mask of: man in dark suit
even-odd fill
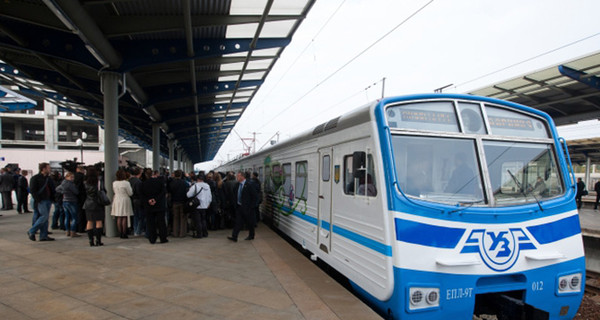
[[[165,181],[159,176],[159,172],[156,170],[152,172],[152,177],[142,182],[140,190],[144,205],[146,210],[147,220],[147,228],[146,232],[150,243],[155,244],[157,237],[157,225],[158,227],[158,237],[160,237],[160,243],[164,243],[168,242],[167,235],[167,230],[165,218],[166,202],[166,192]]]
[[[10,172],[10,168],[6,167],[1,169],[0,180],[0,192],[2,195],[2,210],[13,210],[12,198],[11,194],[14,187],[14,181],[12,173]]]
[[[254,209],[257,202],[258,196],[257,192],[253,185],[248,181],[249,177],[248,173],[245,174],[239,170],[236,177],[238,184],[236,190],[236,216],[235,225],[232,234],[228,239],[237,242],[238,235],[244,224],[245,223],[249,230],[249,236],[244,240],[253,240],[255,235],[254,227],[255,225],[255,218]]]
[[[28,209],[28,201],[29,187],[27,177],[27,171],[23,171],[22,175],[20,175],[17,184],[17,211],[20,215],[20,213],[32,213]]]

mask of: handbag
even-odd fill
[[[111,203],[111,202],[107,195],[106,190],[102,189],[99,189],[97,195],[98,195],[97,200],[98,204],[104,206],[110,205]]]
[[[187,199],[185,203],[185,208],[190,212],[191,212],[197,208],[200,204],[200,202],[197,196],[203,189],[202,187],[198,192],[196,192],[194,196],[190,198]]]

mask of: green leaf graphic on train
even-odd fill
[[[269,195],[275,225],[279,223],[278,218],[279,214],[287,216],[296,211],[302,214],[306,214],[307,206],[306,201],[307,185],[306,187],[307,179],[303,179],[302,190],[295,190],[291,180],[291,164],[281,164],[278,162],[273,162],[269,156],[264,161],[266,171],[264,188]],[[306,172],[306,163],[300,163],[297,169]]]

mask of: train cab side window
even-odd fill
[[[291,163],[287,163],[282,165],[283,173],[283,187],[284,193],[285,195],[289,195],[291,190]]]
[[[355,152],[351,155],[344,156],[344,193],[351,195],[359,195],[373,197],[377,196],[374,165],[371,153],[367,156],[365,152]]]
[[[308,165],[306,161],[296,162],[295,189],[295,196],[299,199],[307,200],[307,194],[308,192],[306,183],[307,181],[307,169]]]

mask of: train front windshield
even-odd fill
[[[484,206],[507,206],[535,202],[562,195],[565,190],[548,126],[543,119],[498,106],[470,101],[444,100],[411,103],[387,106],[386,117],[392,133],[392,144],[399,187],[405,195],[429,201],[453,204]]]

